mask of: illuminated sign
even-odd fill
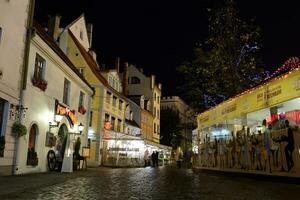
[[[76,122],[75,110],[72,110],[61,104],[56,100],[55,103],[55,114],[60,115],[66,116],[68,120],[72,127]]]
[[[109,130],[113,127],[112,126],[111,122],[107,121],[104,123],[104,128],[108,130]]]

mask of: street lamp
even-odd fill
[[[81,134],[84,129],[84,126],[81,122],[78,126],[78,130],[80,134]]]

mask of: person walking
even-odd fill
[[[294,139],[293,132],[289,124],[289,121],[287,120],[285,120],[285,124],[287,129],[288,129],[288,136],[284,136],[282,137],[282,141],[287,141],[288,143],[285,148],[286,161],[287,163],[288,171],[290,171],[294,166],[293,156],[294,146]]]

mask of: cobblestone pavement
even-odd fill
[[[0,177],[0,200],[8,199],[69,200],[84,199],[88,200],[97,199],[147,200],[154,199],[165,199],[169,200],[180,199],[199,199],[203,200],[208,199],[277,199],[297,198],[300,190],[300,185],[276,182],[257,180],[239,176],[230,176],[210,173],[198,172],[194,172],[190,169],[178,169],[171,167],[166,167],[152,168],[129,168],[125,169],[121,168],[94,168],[84,172],[78,172],[71,174],[51,173],[28,175],[11,177]]]

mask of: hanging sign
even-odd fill
[[[56,100],[55,103],[55,114],[60,115],[66,116],[68,120],[72,127],[76,122],[75,110],[71,110],[71,109],[61,104]]]

